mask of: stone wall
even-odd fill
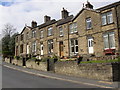
[[[45,62],[41,62],[37,63],[37,62],[29,60],[29,61],[26,62],[26,67],[29,68],[30,68],[43,71],[47,71],[47,63]]]
[[[51,67],[53,67],[52,71],[55,71],[53,72],[58,73],[72,76],[79,77],[87,78],[92,79],[104,80],[109,81],[120,81],[120,71],[119,73],[120,67],[120,63],[102,63],[97,64],[93,63],[95,64],[90,63],[86,64],[78,64],[77,61],[58,61],[52,64],[52,66],[51,66],[50,61],[49,64],[50,64],[49,66],[48,63],[49,62],[36,62],[31,60],[27,60],[29,61],[26,61],[26,68],[30,68],[43,71],[49,71],[48,68],[48,65],[49,67],[50,70],[50,66]],[[12,64],[16,65],[21,66],[23,65],[23,61],[22,60],[18,60],[14,59],[13,61],[12,59]],[[5,62],[10,63],[10,59],[5,59]]]
[[[12,64],[20,66],[23,66],[23,62],[24,61],[20,60],[13,59],[12,62]]]
[[[10,59],[9,58],[5,58],[4,60],[5,62],[10,63]]]
[[[34,61],[31,60],[27,60],[29,61],[26,61],[26,68],[30,68],[38,70],[47,71],[47,63],[45,62],[40,62],[38,63]],[[12,62],[12,64],[20,66],[23,66],[23,62],[24,61],[20,60],[13,59]],[[6,62],[9,63],[9,60]]]
[[[120,67],[120,63],[119,66],[115,66],[118,64],[115,65],[109,64],[80,64],[78,65],[76,61],[64,61],[62,62],[56,62],[55,65],[55,72],[58,73],[64,74],[72,76],[87,78],[93,79],[104,80],[109,81],[113,81],[113,78],[114,76],[116,81],[117,80],[119,79],[115,77],[117,77],[116,75],[120,75],[115,73],[119,72],[117,71],[118,69],[116,68]],[[114,65],[114,70],[113,71],[113,67]]]

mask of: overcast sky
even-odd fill
[[[2,30],[2,29],[6,23],[10,23],[11,24],[15,27],[16,27],[18,32],[21,32],[23,28],[25,25],[26,24],[30,26],[31,26],[31,22],[32,20],[37,21],[38,25],[43,23],[44,21],[44,16],[47,15],[51,16],[52,19],[57,19],[55,20],[61,19],[61,11],[63,7],[66,9],[70,12],[70,16],[72,14],[75,16],[82,8],[84,2],[85,4],[87,0],[5,0],[0,0],[0,34]],[[95,9],[112,3],[115,2],[120,1],[118,0],[88,0],[92,4],[93,4]]]

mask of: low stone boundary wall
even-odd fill
[[[20,60],[13,59],[12,62],[12,64],[20,66],[23,66],[23,62],[24,61]]]
[[[37,62],[29,60],[30,61],[26,61],[26,67],[29,68],[35,69],[43,71],[47,71],[47,63],[45,62]]]
[[[10,63],[10,59],[9,58],[5,58],[4,60],[5,62]]]
[[[113,55],[109,56],[105,56],[95,57],[89,57],[89,60],[113,60],[118,58],[118,55]]]
[[[94,63],[80,64],[82,63],[78,64],[77,61],[59,61],[52,63],[54,64],[49,64],[51,63],[47,61],[45,62],[36,62],[32,60],[28,60],[27,62],[26,60],[26,65],[24,65],[28,68],[30,68],[43,71],[49,71],[48,68],[53,67],[52,71],[56,73],[57,73],[73,76],[86,78],[93,79],[103,80],[110,81],[120,81],[120,63]],[[19,60],[13,59],[12,62],[12,64],[20,66],[23,66],[23,60]],[[10,63],[10,59],[5,59],[5,62]]]
[[[120,64],[80,64],[78,65],[76,61],[65,61],[63,62],[56,62],[55,65],[55,72],[58,73],[64,74],[72,76],[87,78],[93,79],[104,80],[109,81],[113,81],[118,80],[118,76],[116,75],[120,75],[118,72],[118,66],[120,70]]]

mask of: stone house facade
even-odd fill
[[[120,49],[120,1],[97,9],[93,9],[93,5],[91,5],[89,1],[76,16],[71,15],[70,16],[68,11],[63,8],[62,13],[61,11],[62,17],[61,19],[56,21],[55,19],[51,20],[51,17],[47,16],[44,16],[44,23],[40,25],[37,25],[37,22],[33,21],[31,23],[31,27],[29,26],[25,26],[21,33],[18,35],[16,37],[15,56],[23,56],[30,55],[40,57],[38,58],[45,57],[51,55],[56,55],[60,57],[73,57],[79,55],[96,56],[113,55],[117,54]]]

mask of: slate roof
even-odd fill
[[[57,22],[57,26],[62,25],[71,21],[73,17],[73,15],[68,16],[67,18],[58,20]]]
[[[109,9],[118,5],[120,5],[120,1],[113,3],[103,7],[96,9],[97,10],[103,11],[104,10]]]
[[[20,34],[22,34],[24,31],[26,27],[27,27],[31,29],[33,28],[29,26],[25,26],[21,32]]]
[[[40,29],[47,26],[54,24],[57,22],[54,18],[53,20],[47,21],[47,22],[40,25],[38,25],[39,29]]]

